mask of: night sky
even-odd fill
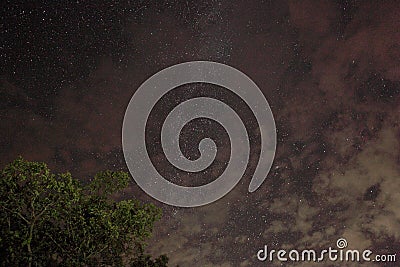
[[[372,249],[375,253],[397,253],[400,261],[400,6],[397,1],[188,1],[123,1],[102,3],[91,1],[51,1],[41,4],[37,1],[3,1],[1,5],[0,88],[0,168],[20,155],[29,160],[44,161],[56,172],[69,171],[84,182],[101,169],[127,170],[122,152],[121,133],[124,112],[135,90],[150,76],[164,68],[184,61],[209,60],[231,65],[248,75],[260,88],[268,100],[275,117],[278,134],[277,152],[272,169],[262,186],[251,195],[247,190],[257,159],[257,129],[246,107],[237,109],[250,119],[252,154],[248,170],[238,186],[221,200],[200,208],[177,208],[165,205],[147,196],[134,182],[121,197],[135,197],[163,208],[164,216],[156,226],[154,236],[149,242],[149,251],[154,255],[166,253],[172,264],[183,266],[267,266],[256,259],[256,252],[266,244],[276,248],[325,248],[335,245],[338,238],[345,237],[352,249]],[[219,139],[220,150],[214,167],[192,179],[168,167],[157,141],[150,145],[153,160],[177,183],[198,185],[218,177],[226,164],[230,147],[220,126],[201,121],[182,132],[182,142],[196,142],[207,134]],[[172,97],[174,101],[198,94],[220,94],[224,89],[199,84],[176,89]],[[153,114],[148,136],[156,139],[158,120],[173,100],[164,100]],[[195,158],[197,152],[188,144],[186,154]],[[240,105],[232,96],[226,95],[226,101]],[[196,140],[189,132],[194,130],[199,134]],[[293,266],[312,266],[309,262]]]

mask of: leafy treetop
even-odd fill
[[[145,240],[150,236],[155,222],[160,219],[161,213],[160,209],[151,204],[143,204],[136,200],[128,200],[116,201],[112,199],[111,195],[127,187],[130,179],[128,174],[124,172],[103,171],[97,174],[90,183],[83,185],[69,173],[52,174],[45,163],[24,161],[21,157],[13,162],[0,171],[0,266],[138,266],[159,267],[167,266],[168,258],[163,255],[153,261],[149,255],[144,255]]]

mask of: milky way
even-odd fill
[[[350,248],[370,249],[377,253],[400,252],[400,66],[400,6],[397,2],[347,1],[211,1],[177,1],[140,1],[109,4],[50,2],[46,5],[3,3],[1,32],[0,143],[1,167],[20,155],[29,160],[44,161],[55,171],[69,171],[84,181],[98,171],[106,169],[126,169],[121,148],[121,130],[124,111],[136,88],[151,75],[168,66],[186,61],[211,60],[231,65],[247,74],[260,88],[268,100],[275,117],[278,134],[277,152],[272,169],[263,185],[255,193],[248,193],[247,188],[257,161],[257,128],[246,107],[239,108],[251,128],[253,154],[245,176],[237,187],[222,199],[204,207],[189,209],[169,207],[151,199],[134,184],[121,197],[134,196],[146,202],[152,202],[164,209],[163,219],[157,224],[148,248],[154,255],[167,253],[172,264],[183,266],[267,266],[256,259],[256,252],[266,244],[276,248],[324,248],[335,245],[338,238],[346,238]],[[150,148],[154,162],[177,183],[188,184],[208,181],[222,172],[230,152],[224,132],[218,125],[201,122],[182,131],[182,143],[191,144],[206,134],[216,138],[220,147],[215,164],[208,172],[191,179],[169,167],[157,142]],[[219,94],[219,87],[194,85],[176,89],[174,100],[198,94]],[[148,136],[156,138],[159,115],[153,113]],[[160,115],[171,103],[165,100],[157,108]],[[188,146],[188,158],[197,154]],[[191,139],[191,129],[198,133],[198,137]],[[240,104],[226,95],[226,101]]]

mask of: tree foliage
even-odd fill
[[[160,219],[161,213],[160,209],[151,204],[143,204],[136,200],[128,200],[116,201],[110,196],[127,187],[130,178],[127,173],[107,171],[97,174],[88,184],[84,185],[67,173],[57,175],[50,172],[46,164],[37,162],[29,162],[19,158],[0,171],[0,266],[7,266],[141,266],[158,267],[167,266],[168,258],[163,255],[154,260],[143,253],[146,239],[150,236],[155,222]]]

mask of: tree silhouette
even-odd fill
[[[151,235],[154,223],[161,218],[161,210],[151,204],[143,204],[136,200],[115,201],[111,195],[120,191],[128,186],[129,176],[126,172],[118,172],[106,171],[98,173],[89,183],[84,185],[72,177],[70,173],[53,174],[45,163],[24,161],[21,157],[13,162],[0,171],[0,266],[139,266],[160,267],[167,266],[168,258],[163,255],[154,260],[148,255],[144,255],[145,240]]]

